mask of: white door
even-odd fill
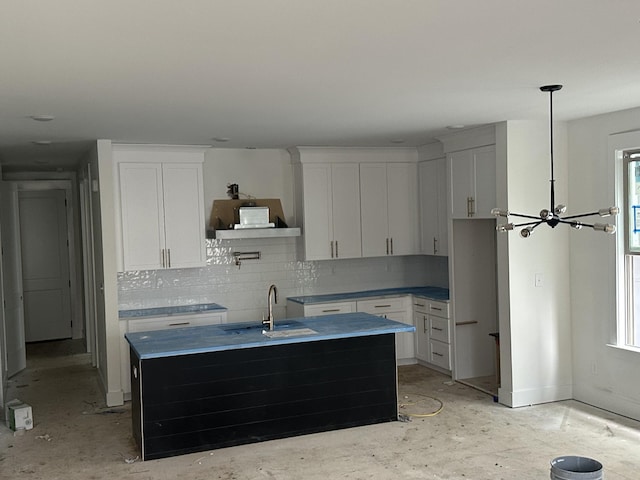
[[[471,202],[475,200],[475,183],[474,160],[474,155],[472,150],[462,150],[464,151],[455,152],[448,155],[448,161],[450,166],[451,198],[451,210],[452,218],[466,218],[470,217]]]
[[[330,247],[333,240],[333,226],[331,192],[331,164],[310,164],[303,166],[304,216],[304,228],[305,256],[306,260],[320,260],[332,258]]]
[[[64,190],[45,190],[41,191],[19,191],[20,230],[25,318],[25,340],[29,342],[68,338],[72,338],[72,327],[70,293],[69,256],[67,233],[67,222]]]
[[[164,164],[162,170],[163,174],[164,216],[167,257],[167,267],[178,268],[200,267],[205,265],[206,261],[205,244],[205,231],[203,193],[202,164]]]
[[[21,263],[18,192],[15,184],[2,181],[0,188],[1,207],[0,212],[2,239],[2,267],[4,306],[5,336],[5,346],[4,346],[7,375],[10,377],[26,367],[26,361],[22,275]]]
[[[360,212],[360,194],[359,165],[354,163],[346,164],[332,164],[332,204],[333,234],[335,253],[335,258],[357,258],[362,256]]]
[[[387,164],[388,225],[390,241],[390,255],[410,255],[418,253],[418,226],[417,165],[408,163]]]
[[[475,218],[487,218],[491,219],[496,218],[491,215],[491,211],[496,205],[496,151],[494,145],[479,148],[474,150],[475,182],[476,194],[475,205]]]
[[[369,257],[384,256],[389,254],[388,206],[387,197],[387,168],[385,163],[362,163],[360,167],[361,209],[362,233],[362,257]]]
[[[148,270],[166,267],[165,246],[165,237],[163,195],[162,188],[162,166],[158,163],[120,163],[119,168],[119,182],[122,217],[123,259],[124,271],[133,270]]]

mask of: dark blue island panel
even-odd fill
[[[394,333],[382,335],[279,345],[256,348],[141,360],[131,350],[132,370],[138,369],[140,382],[132,388],[134,433],[144,460],[343,428],[397,420],[397,388]]]
[[[132,400],[133,430],[144,460],[161,458],[188,453],[299,435],[397,420],[397,377],[394,330],[403,331],[408,326],[377,317],[347,314],[334,316],[340,327],[331,327],[333,320],[297,319],[318,331],[326,328],[325,334],[283,341],[266,340],[258,346],[247,348],[242,344],[229,348],[212,347],[208,352],[201,348],[191,349],[187,346],[182,355],[172,348],[169,356],[139,354],[135,338],[128,338],[131,344]],[[202,338],[210,327],[193,327],[182,334]],[[136,334],[143,343],[151,340],[148,335]],[[335,328],[343,329],[346,333],[342,337],[333,333]],[[254,331],[246,336],[251,340]],[[358,331],[357,324],[366,331]],[[370,328],[363,327],[371,321]]]

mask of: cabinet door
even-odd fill
[[[166,267],[171,268],[183,268],[204,266],[206,262],[205,251],[205,243],[202,164],[163,164],[163,171],[164,213],[166,246]]]
[[[334,258],[353,258],[362,257],[360,211],[360,183],[359,164],[335,164],[331,165],[332,175],[331,180],[332,202],[332,209],[334,252]]]
[[[409,255],[418,253],[418,207],[417,184],[417,165],[408,163],[387,164],[387,188],[388,210],[388,228],[390,240],[390,255]]]
[[[448,256],[447,212],[446,203],[446,159],[442,159],[420,163],[419,168],[421,224],[421,253],[431,255]]]
[[[430,362],[429,347],[429,324],[427,315],[425,313],[415,312],[414,315],[414,323],[416,328],[415,337],[415,355],[417,359],[427,362]]]
[[[395,339],[396,341],[396,354],[397,360],[411,360],[415,359],[415,337],[413,332],[404,332],[400,333],[396,333]],[[404,311],[400,312],[394,312],[381,315],[388,319],[411,325],[413,325],[413,317],[408,311]]]
[[[119,179],[121,210],[123,249],[123,264],[124,270],[146,270],[163,268],[162,259],[162,251],[165,247],[162,183],[162,169],[161,164],[151,163],[120,163],[119,168]]]
[[[450,171],[451,199],[451,210],[452,218],[468,218],[472,216],[470,203],[474,197],[475,193],[474,160],[474,155],[472,150],[465,150],[448,154],[448,159]]]
[[[492,146],[482,147],[474,150],[475,182],[475,218],[496,218],[490,214],[492,209],[496,207],[496,159],[495,146],[491,145]]]
[[[332,201],[331,184],[331,164],[309,164],[303,166],[303,178],[304,232],[305,254],[306,260],[319,260],[331,258],[331,243],[333,239]]]
[[[444,256],[448,256],[448,224],[447,195],[446,164],[446,159],[443,158],[434,162],[436,165],[437,189],[437,196],[438,204],[437,208],[438,216],[437,225],[438,223],[437,234],[436,250],[435,255]]]
[[[388,221],[387,182],[387,169],[386,164],[380,163],[360,164],[361,212],[362,234],[362,257],[384,256],[389,254],[387,244],[389,236]]]

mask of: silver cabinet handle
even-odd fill
[[[340,312],[340,309],[326,309],[321,311],[324,313],[329,313],[336,312]]]
[[[389,238],[386,238],[386,254],[389,255]]]
[[[425,304],[415,303],[414,302],[414,306],[423,307],[425,306]]]
[[[443,308],[439,307],[430,306],[430,308],[431,310],[442,311],[442,309]]]
[[[190,325],[190,322],[179,322],[175,323],[170,323],[169,326],[185,326]]]
[[[427,334],[427,316],[423,316],[423,333]]]
[[[468,217],[473,217],[475,213],[475,199],[472,197],[468,197],[467,200]]]
[[[164,268],[166,267],[165,256],[165,248],[161,249],[161,262],[162,268]]]
[[[443,355],[439,353],[435,352],[432,353],[435,355],[441,357],[443,357]]]
[[[390,239],[391,251],[391,255],[393,255],[394,254],[393,249],[393,238]]]
[[[385,305],[375,305],[374,308],[389,308],[392,306],[389,304]]]
[[[432,327],[433,330],[439,331],[443,331],[443,329],[441,328],[436,327]]]
[[[433,253],[436,254],[437,254],[437,240],[435,236],[433,239]]]
[[[331,258],[334,258],[334,241],[332,241],[334,240],[330,241],[331,254]]]
[[[169,269],[171,266],[171,258],[170,249],[167,249],[167,262]]]
[[[335,241],[335,246],[336,258],[339,258],[338,247],[338,241]]]

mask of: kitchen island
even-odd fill
[[[412,326],[363,313],[318,316],[276,321],[274,333],[264,335],[261,324],[240,323],[126,334],[130,346],[131,360],[133,434],[141,450],[141,459],[146,460],[279,438],[397,420],[397,371],[395,357],[395,333],[414,331]]]

